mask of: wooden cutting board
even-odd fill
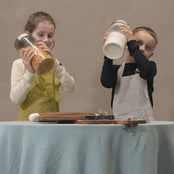
[[[75,121],[75,124],[119,124],[130,125],[134,125],[146,123],[146,120],[134,120],[124,119],[122,120],[118,119],[108,120],[104,120],[100,119],[102,120],[79,120]]]

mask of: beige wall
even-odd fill
[[[43,10],[51,14],[56,21],[57,27],[55,39],[56,45],[54,51],[59,59],[62,61],[66,68],[76,79],[76,88],[74,93],[68,94],[61,93],[61,102],[60,107],[61,111],[97,112],[99,108],[105,110],[111,113],[110,104],[111,90],[102,87],[100,83],[100,75],[103,62],[102,43],[103,36],[107,28],[114,19],[124,19],[134,27],[141,25],[146,25],[151,27],[155,30],[159,37],[159,44],[156,50],[153,58],[157,63],[158,69],[158,73],[155,79],[154,104],[154,112],[157,120],[174,120],[174,113],[173,98],[174,100],[173,87],[174,83],[173,76],[173,68],[174,60],[173,55],[174,43],[174,36],[173,32],[174,24],[173,20],[174,0],[148,0],[144,1],[136,0],[61,0],[36,0],[11,0],[13,1],[0,0],[0,19],[1,23],[0,32],[1,43],[0,83],[0,109],[1,113],[0,118],[1,121],[8,120],[16,120],[18,113],[18,107],[9,100],[11,66],[14,59],[18,58],[18,54],[14,47],[14,40],[23,30],[24,25],[28,17],[31,13],[39,10]]]

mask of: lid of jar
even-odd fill
[[[127,24],[127,22],[123,20],[117,20],[113,22],[112,25],[116,23]]]
[[[32,43],[34,43],[34,39],[31,35],[30,33],[23,33],[19,35],[15,41],[15,45],[14,43],[16,49],[18,50],[22,47],[21,46],[20,42],[25,38],[29,38]]]

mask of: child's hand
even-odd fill
[[[34,55],[33,49],[29,48],[28,47],[25,51],[23,47],[20,51],[20,55],[25,66],[28,71],[32,73],[35,73],[34,69],[32,68],[31,61]]]
[[[42,41],[38,41],[37,44],[42,50],[46,52],[53,57],[54,57],[54,54],[48,46],[43,42]]]
[[[110,29],[108,29],[105,34],[103,40],[105,42],[110,32]]]
[[[126,24],[124,24],[120,26],[120,30],[124,33],[127,39],[127,41],[133,40],[133,33],[130,25]]]

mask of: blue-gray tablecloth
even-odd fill
[[[0,174],[174,174],[174,122],[155,121],[147,124],[141,124],[131,128],[127,131],[125,130],[123,125],[110,125],[106,124],[96,125],[59,124],[47,123],[16,122],[0,122]]]

